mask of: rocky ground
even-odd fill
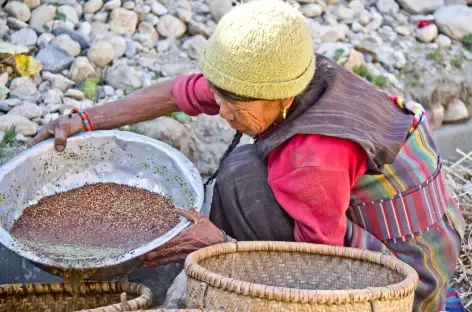
[[[171,77],[196,71],[196,63],[219,19],[241,1],[223,0],[88,0],[34,0],[12,1],[0,0],[0,165],[25,148],[25,140],[36,133],[43,125],[76,107],[87,108],[116,100],[134,91]],[[434,130],[444,124],[466,121],[472,114],[472,0],[291,0],[306,16],[313,32],[313,40],[316,51],[333,59],[340,64],[372,82],[376,86],[401,96],[411,98],[426,106]],[[208,176],[217,168],[218,160],[231,140],[233,132],[221,118],[202,116],[194,119],[184,115],[175,115],[128,126],[121,129],[141,133],[166,142],[181,150],[198,168],[203,176]],[[20,77],[1,62],[12,56],[2,52],[2,41],[15,45],[15,49],[26,51],[43,65],[41,72],[31,77]],[[173,288],[176,295],[168,297],[169,306],[180,300],[178,279]]]
[[[41,126],[76,107],[87,108],[115,100],[133,91],[171,77],[196,71],[196,63],[219,19],[237,3],[231,0],[140,0],[132,1],[110,0],[36,0],[10,1],[0,0],[0,40],[13,44],[19,49],[27,49],[42,65],[41,72],[31,77],[17,77],[10,68],[0,67],[0,130],[5,131],[12,126],[16,127],[20,141],[35,134]],[[291,0],[306,16],[313,31],[313,42],[318,53],[328,56],[380,87],[399,95],[415,99],[426,106],[435,129],[448,122],[460,122],[469,118],[472,112],[472,11],[470,0],[297,0]],[[195,163],[203,175],[208,175],[215,169],[219,158],[230,141],[233,131],[218,117],[189,118],[181,115],[176,118],[162,118],[132,126],[127,129],[165,141],[178,148]],[[25,145],[20,142],[4,146],[1,155],[12,155]],[[90,93],[87,82],[96,77],[97,89]]]

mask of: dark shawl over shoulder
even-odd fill
[[[273,132],[269,132],[257,145],[257,149],[261,158],[265,159],[269,153],[279,145],[296,134],[317,134],[349,139],[355,141],[367,152],[369,171],[373,173],[380,172],[384,164],[389,164],[393,162],[406,138],[408,131],[412,124],[413,116],[403,111],[390,101],[388,94],[377,88],[362,78],[338,65],[324,56],[316,55],[316,69],[314,77],[302,95],[298,96],[286,121],[278,126]]]

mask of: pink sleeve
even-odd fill
[[[219,112],[219,107],[216,102],[213,94],[209,88],[207,82],[202,74],[198,73],[175,77],[172,84],[172,96],[174,101],[180,109],[183,112],[191,116],[196,116],[200,114],[213,115],[217,115]]]
[[[271,153],[268,160],[268,181],[278,202],[283,208],[295,221],[295,237],[297,241],[316,243],[340,246],[344,245],[344,238],[347,226],[346,211],[349,205],[351,189],[358,178],[364,174],[367,169],[367,156],[360,146],[348,140],[318,135],[296,135],[287,143]]]

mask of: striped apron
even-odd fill
[[[346,238],[346,245],[354,247],[391,253],[417,270],[420,277],[420,283],[415,296],[414,311],[440,311],[444,309],[447,296],[448,280],[454,273],[460,250],[460,243],[464,233],[465,225],[462,215],[453,199],[448,195],[443,174],[441,160],[431,134],[423,107],[418,103],[391,96],[392,102],[404,110],[414,115],[414,122],[404,143],[394,163],[385,165],[380,175],[364,175],[356,183],[351,192],[351,202],[347,214],[350,221]]]

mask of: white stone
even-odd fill
[[[393,55],[395,61],[394,65],[395,67],[400,69],[405,67],[406,65],[406,58],[403,52],[399,50],[398,50],[394,52]]]
[[[302,8],[303,13],[306,17],[313,18],[321,16],[323,9],[319,4],[305,4],[307,5],[303,5]]]
[[[42,112],[38,105],[37,105],[33,103],[26,102],[26,103],[21,104],[12,108],[8,113],[8,115],[17,115],[22,116],[29,119],[37,118],[42,116]]]
[[[447,49],[451,47],[452,43],[452,40],[448,37],[442,34],[439,34],[435,41],[438,46],[443,49]]]
[[[134,9],[136,4],[135,3],[134,1],[127,1],[123,4],[123,8],[128,10],[132,10]]]
[[[98,41],[93,44],[89,49],[87,55],[90,61],[97,66],[103,68],[107,66],[113,59],[114,55],[113,45],[107,41]]]
[[[39,0],[24,0],[24,2],[30,10],[35,8],[41,4],[41,1]]]
[[[397,0],[402,8],[409,12],[409,13],[418,14],[424,14],[433,12],[444,5],[444,0]]]
[[[64,34],[58,36],[51,41],[51,44],[59,47],[65,50],[74,57],[78,56],[81,52],[81,48],[79,43],[73,40],[72,40],[70,36],[66,34]]]
[[[5,132],[9,127],[15,126],[17,133],[26,136],[31,136],[37,134],[37,124],[31,122],[28,118],[18,115],[10,114],[0,116],[0,131]]]
[[[351,27],[352,31],[355,32],[365,32],[366,30],[360,23],[356,22],[354,22]]]
[[[33,10],[30,18],[29,23],[32,26],[40,27],[50,21],[54,20],[57,8],[56,7],[52,5],[42,4]]]
[[[410,35],[410,31],[408,27],[409,26],[397,26],[396,28],[395,26],[395,31],[399,34],[403,36],[408,36]]]
[[[428,121],[431,126],[433,130],[439,129],[443,123],[445,110],[444,106],[437,104],[435,105],[434,105],[428,109],[427,108],[427,113]]]
[[[467,120],[469,117],[469,113],[466,105],[460,99],[456,99],[447,105],[445,110],[444,121],[446,123],[461,122],[459,121]]]
[[[468,35],[472,33],[472,8],[466,6],[460,5],[449,5],[451,6],[446,6],[439,9],[434,14],[436,23],[441,33],[445,34],[452,39],[458,40],[462,40],[464,36]]]
[[[152,12],[157,15],[160,16],[166,15],[168,13],[168,9],[162,4],[158,2],[153,2],[151,5]]]
[[[341,20],[350,20],[354,17],[355,13],[353,10],[347,7],[343,6],[339,6],[335,8],[333,13]]]
[[[120,36],[114,36],[108,39],[108,41],[112,44],[114,53],[113,59],[118,59],[124,55],[126,48],[126,43],[125,39]]]
[[[367,29],[372,30],[377,30],[382,26],[383,20],[383,16],[378,13],[374,12],[373,14],[372,12],[372,20],[366,26]]]
[[[162,17],[161,17],[159,21],[157,26],[157,30],[162,36],[167,37],[172,37],[179,38],[183,36],[185,34],[186,30],[186,26],[182,21],[175,17],[171,15],[166,15]]]
[[[12,80],[10,84],[10,91],[12,91],[19,88],[35,88],[36,90],[36,85],[30,77],[17,77]]]
[[[376,4],[376,5],[380,12],[384,13],[385,14],[396,14],[399,10],[399,6],[397,2],[394,1],[396,0],[378,0]]]
[[[11,42],[18,45],[27,46],[36,45],[38,37],[36,33],[33,29],[29,28],[24,28],[14,32],[11,36]]]
[[[352,49],[349,54],[349,58],[348,59],[344,64],[344,68],[345,68],[352,71],[356,68],[357,68],[365,64],[365,60],[363,54],[353,49]]]
[[[437,37],[438,33],[438,27],[434,24],[432,24],[425,27],[416,30],[416,37],[421,41],[426,43],[430,43],[431,42]]]
[[[122,8],[118,8],[113,10],[110,16],[110,30],[118,34],[128,35],[133,34],[136,30],[137,25],[138,21],[138,16],[135,12],[127,10]]]
[[[41,95],[37,89],[35,85],[34,87],[19,87],[15,89],[10,91],[10,98],[16,99],[15,98],[25,101],[37,103],[41,100]]]
[[[330,43],[323,43],[318,47],[317,52],[317,53],[325,56],[338,62],[339,63],[344,63],[348,58],[351,47],[349,44],[341,42],[332,42],[334,43],[328,42]]]
[[[151,13],[147,13],[144,18],[144,21],[149,23],[154,26],[156,26],[159,20],[159,18],[155,15]]]
[[[104,8],[106,10],[111,11],[113,10],[121,7],[121,0],[112,0],[105,3]]]
[[[184,43],[184,47],[187,51],[189,57],[193,59],[198,60],[199,58],[206,48],[208,44],[208,40],[204,37],[201,35],[197,35],[189,39]]]
[[[50,33],[44,33],[40,35],[37,41],[37,44],[41,49],[46,47],[55,37],[55,36]]]
[[[71,6],[67,5],[62,5],[64,6],[60,6],[57,10],[57,12],[64,14],[66,17],[67,21],[69,21],[76,25],[79,23],[79,17],[75,8]]]
[[[310,20],[310,24],[312,32],[313,39],[318,39],[322,42],[335,42],[344,40],[346,36],[344,29],[339,26],[334,26],[322,25],[317,22]]]
[[[27,22],[31,17],[31,12],[27,5],[21,2],[15,1],[10,1],[5,5],[5,10],[9,15],[14,17],[20,20],[20,21]]]
[[[74,81],[71,80],[59,74],[54,74],[50,72],[47,72],[43,71],[42,74],[42,78],[45,80],[49,81],[51,84],[51,88],[56,88],[64,92],[75,84]]]
[[[65,92],[65,96],[71,98],[75,99],[76,100],[80,100],[78,101],[85,99],[85,95],[84,94],[81,90],[75,89],[69,89]]]
[[[67,21],[58,20],[54,20],[46,23],[47,27],[52,30],[54,29],[54,30],[58,28],[64,28],[64,27],[68,29],[73,30],[75,26],[72,22],[65,20]]]
[[[228,12],[232,9],[232,1],[230,0],[208,0],[207,3],[210,9],[211,14],[214,20],[217,22]]]
[[[94,13],[93,19],[95,22],[106,23],[108,19],[108,12],[99,12],[95,14]]]
[[[84,80],[89,77],[96,77],[97,75],[95,68],[89,60],[88,58],[84,57],[77,57],[72,64],[70,71],[69,76],[72,80],[76,82],[80,82]]]
[[[83,36],[88,37],[90,34],[92,30],[92,27],[90,23],[86,21],[83,22],[82,21],[78,29],[78,32],[82,34]]]
[[[84,11],[84,13],[95,13],[101,9],[103,5],[103,1],[101,0],[90,0],[86,2],[83,7]]]
[[[112,86],[115,88],[124,90],[128,91],[132,91],[136,88],[141,88],[141,83],[139,79],[135,73],[133,69],[124,64],[118,64],[112,66],[107,72],[105,79],[107,84]]]
[[[0,86],[6,86],[7,82],[8,82],[9,74],[9,73],[5,71],[6,72],[0,73]]]
[[[365,10],[362,10],[359,14],[358,22],[362,25],[364,26],[368,25],[371,20],[372,17],[369,11]]]
[[[156,30],[153,25],[147,22],[141,22],[138,27],[138,30],[140,34],[144,34],[148,40],[155,41],[159,40],[159,36]]]
[[[57,89],[53,88],[55,89],[51,89],[46,92],[43,99],[43,103],[48,104],[50,103],[55,104],[62,103],[62,98],[64,95],[64,94],[61,90]]]

